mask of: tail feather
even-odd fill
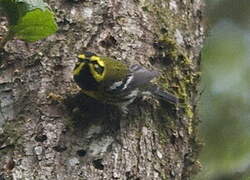
[[[168,92],[163,90],[157,86],[152,84],[146,89],[149,91],[158,99],[174,104],[178,104],[179,100],[177,97],[172,94]]]

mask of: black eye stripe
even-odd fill
[[[103,67],[99,65],[97,61],[93,61],[92,63],[93,67],[97,73],[101,75],[104,71],[104,68]]]
[[[85,58],[86,59],[78,58],[78,62],[90,62],[90,60]]]
[[[104,71],[104,69],[100,67],[99,68],[95,68],[95,70],[98,74],[102,75]]]
[[[98,62],[97,61],[93,61],[90,63],[94,64],[98,64],[96,65],[100,66]]]

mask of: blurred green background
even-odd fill
[[[203,166],[202,172],[193,179],[200,180],[250,180],[250,0],[206,0],[206,18],[205,22],[208,26],[208,32],[202,54],[202,80],[201,89],[203,91],[200,104],[200,116],[202,121],[200,129],[205,144],[200,159]]]

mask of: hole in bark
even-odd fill
[[[65,67],[63,65],[59,64],[58,64],[54,66],[54,70],[57,71],[61,70]]]
[[[125,174],[128,180],[129,179],[131,178],[131,174],[130,171],[127,171]]]
[[[46,140],[47,140],[47,136],[45,135],[40,134],[36,136],[35,139],[37,142],[42,142]]]
[[[162,34],[163,32],[163,34],[168,32],[169,31],[165,28],[161,28],[160,30]]]
[[[82,149],[83,150],[78,150],[77,153],[77,155],[82,157],[86,155],[87,152],[86,151]]]
[[[160,50],[164,50],[168,49],[168,44],[167,44],[164,42],[160,42],[162,41],[158,42],[154,42],[153,46],[155,47],[153,48]]]
[[[69,3],[79,3],[80,0],[68,0]]]
[[[174,145],[176,142],[176,138],[173,134],[170,138],[171,145],[172,143]]]
[[[98,159],[93,161],[93,165],[96,169],[103,170],[104,169],[104,165],[102,163],[102,159]]]
[[[100,42],[100,44],[102,47],[109,48],[116,45],[117,43],[116,39],[112,36],[107,36],[104,40]]]
[[[170,56],[159,56],[158,59],[158,61],[166,66],[168,66],[173,63],[173,61]]]
[[[54,146],[53,149],[58,152],[62,152],[66,150],[68,148],[66,146],[62,145],[56,145],[58,146]]]

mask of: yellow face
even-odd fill
[[[79,61],[77,62],[76,67],[74,70],[74,75],[79,75],[81,70],[82,70],[86,64],[89,66],[90,70],[90,72],[97,82],[103,80],[105,73],[105,64],[104,60],[99,57],[95,55],[89,56],[84,55],[86,54],[79,54],[78,57]]]

